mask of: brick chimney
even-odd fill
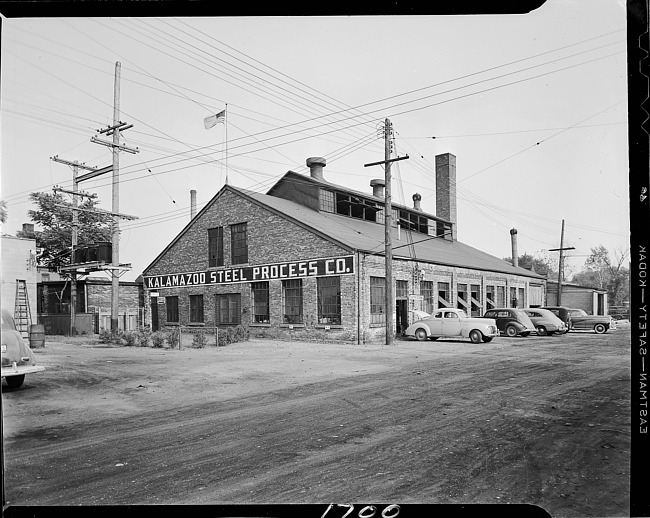
[[[457,241],[457,211],[456,188],[456,156],[450,153],[435,156],[436,172],[436,215],[441,218],[450,221],[452,224],[451,240]]]
[[[381,198],[385,198],[384,190],[385,186],[385,180],[383,179],[374,179],[370,181],[370,185],[373,189],[373,196]]]
[[[512,252],[512,256],[513,266],[518,267],[518,262],[517,239],[517,230],[514,228],[510,230],[511,240]]]
[[[306,164],[310,169],[310,176],[315,179],[320,180],[324,180],[323,173],[323,169],[326,165],[326,159],[322,157],[311,157],[306,159]]]

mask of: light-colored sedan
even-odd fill
[[[523,310],[528,316],[537,330],[538,336],[552,335],[556,333],[561,334],[568,332],[568,328],[564,322],[551,311],[539,308],[527,308]]]
[[[405,330],[404,335],[412,337],[422,341],[427,339],[436,340],[443,337],[461,337],[468,338],[474,343],[489,342],[499,334],[495,321],[489,319],[468,317],[463,310],[452,308],[442,308],[437,310],[431,315],[415,322]]]
[[[26,374],[44,371],[44,367],[36,365],[35,355],[25,342],[20,334],[16,329],[14,320],[10,313],[6,310],[2,310],[1,365],[1,375],[6,381],[7,385],[11,388],[17,388],[22,385]]]

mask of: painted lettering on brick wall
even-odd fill
[[[144,277],[145,285],[147,289],[204,285],[210,285],[260,281],[280,279],[287,279],[333,275],[342,275],[354,273],[353,256],[340,257],[307,261],[301,261],[215,270]]]

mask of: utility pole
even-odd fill
[[[563,247],[564,235],[564,226],[565,222],[563,218],[562,222],[561,235],[560,248],[553,249],[549,249],[549,251],[559,251],[560,253],[559,259],[558,274],[557,302],[557,306],[561,306],[562,287],[563,273],[564,250],[574,250],[575,247]]]
[[[394,307],[392,279],[392,236],[391,232],[392,222],[391,176],[391,162],[408,159],[408,155],[390,160],[391,146],[392,125],[387,117],[384,127],[385,151],[385,157],[383,161],[364,164],[365,167],[382,164],[385,164],[385,199],[384,210],[385,250],[385,285],[386,337],[386,345],[392,345],[394,336]]]
[[[78,206],[77,196],[84,196],[91,197],[93,196],[78,192],[78,171],[80,167],[89,170],[93,171],[94,169],[78,163],[77,161],[72,162],[58,158],[58,155],[50,158],[51,160],[71,166],[73,171],[73,188],[72,192],[57,188],[54,189],[55,192],[59,191],[66,192],[72,195],[72,235],[71,258],[70,265],[75,262],[74,256],[78,241],[78,215],[77,204]],[[77,293],[77,271],[72,269],[71,273],[70,322],[70,336],[76,336],[76,315]]]
[[[115,69],[114,94],[113,125],[98,132],[112,135],[112,142],[103,141],[95,137],[91,138],[91,142],[101,144],[112,148],[112,211],[113,215],[112,232],[112,278],[111,301],[111,332],[116,333],[119,328],[118,322],[119,306],[119,280],[120,276],[119,249],[119,175],[119,151],[126,151],[133,154],[138,152],[138,148],[132,149],[120,144],[120,132],[133,126],[119,121],[120,109],[120,84],[121,66],[120,62],[116,62]]]

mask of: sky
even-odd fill
[[[394,127],[396,156],[410,156],[392,166],[392,201],[411,206],[414,192],[422,194],[422,210],[435,214],[435,155],[452,152],[457,160],[458,240],[500,258],[511,257],[510,228],[518,229],[518,252],[557,261],[563,222],[569,272],[578,273],[592,248],[604,245],[612,257],[629,248],[629,201],[625,1],[619,0],[548,0],[542,7],[526,15],[129,18],[3,18],[0,106],[0,198],[7,203],[8,219],[1,232],[14,235],[29,221],[30,192],[52,192],[53,186],[72,188],[72,169],[51,157],[99,168],[112,164],[111,150],[90,140],[113,122],[116,65],[119,61],[119,120],[134,126],[122,133],[122,143],[138,153],[120,152],[119,212],[139,219],[121,221],[120,261],[133,265],[121,278],[134,281],[190,220],[190,190],[195,189],[200,211],[225,183],[263,193],[289,170],[309,175],[305,159],[316,155],[327,159],[323,177],[330,182],[371,194],[370,180],[384,176],[383,168],[363,166],[385,158],[379,129],[388,118]],[[81,189],[97,195],[102,209],[112,210],[111,173],[79,184]],[[203,118],[227,109],[227,122],[206,130]]]

